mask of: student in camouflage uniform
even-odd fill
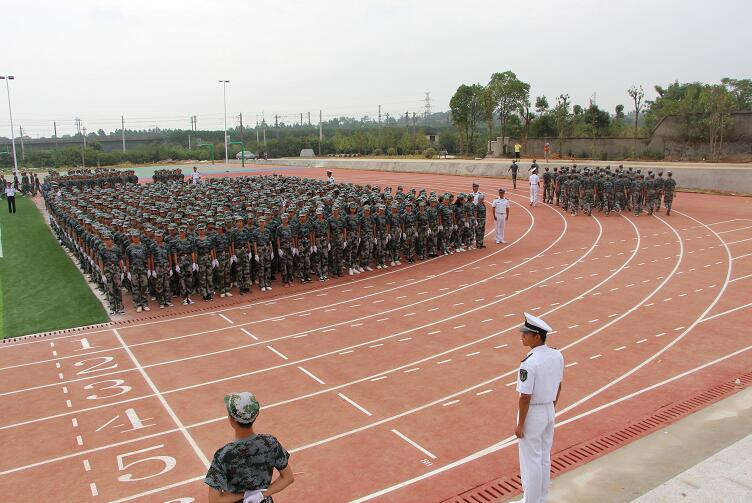
[[[351,275],[363,272],[358,266],[358,243],[360,240],[360,234],[359,230],[360,224],[360,218],[357,211],[358,209],[356,202],[350,202],[347,207],[348,211],[345,220],[344,232],[345,236],[343,242],[344,249],[343,254],[345,258],[345,265],[348,269],[348,274]]]
[[[608,216],[612,210],[614,205],[614,186],[611,177],[607,176],[602,177],[602,181],[600,184],[600,194],[601,204],[605,214],[605,216]]]
[[[130,231],[131,243],[126,249],[126,269],[128,278],[131,282],[132,288],[133,301],[136,308],[136,312],[149,311],[148,300],[147,279],[147,264],[149,252],[145,244],[140,241],[140,234],[138,230],[133,229]]]
[[[236,266],[236,273],[239,290],[240,295],[250,292],[251,270],[251,264],[250,263],[252,255],[251,248],[251,235],[249,230],[245,228],[243,216],[238,214],[235,218],[235,228],[232,235],[232,252]]]
[[[543,180],[544,184],[543,203],[550,203],[550,199],[552,199],[553,189],[553,185],[552,181],[553,177],[550,171],[548,166],[544,167]]]
[[[642,211],[642,206],[644,198],[645,189],[642,175],[638,175],[632,183],[631,188],[632,206],[634,210],[634,215],[639,216]]]
[[[261,217],[258,221],[258,227],[253,230],[252,237],[253,247],[255,259],[258,265],[259,274],[258,278],[261,291],[271,290],[271,264],[274,254],[272,250],[272,233],[266,226],[266,217]]]
[[[401,218],[399,214],[399,205],[395,200],[391,206],[389,216],[388,214],[389,233],[388,244],[388,252],[390,260],[390,266],[401,265],[400,258],[400,253],[399,246],[402,233],[402,225]]]
[[[173,262],[175,265],[175,270],[180,276],[180,295],[183,299],[183,305],[193,304],[194,302],[190,297],[193,279],[192,274],[196,261],[195,247],[193,241],[188,238],[187,233],[187,226],[181,225],[179,228],[178,238],[172,243]]]
[[[439,239],[439,247],[444,255],[449,255],[454,253],[451,243],[452,230],[454,226],[454,216],[450,202],[450,194],[445,193],[442,197],[439,209],[440,220],[438,229],[440,234]]]
[[[429,228],[428,215],[426,211],[426,204],[422,199],[418,203],[418,212],[416,216],[416,251],[417,255],[420,260],[426,260],[428,251],[428,234]]]
[[[276,494],[294,482],[294,475],[289,463],[289,454],[274,436],[265,434],[257,434],[254,430],[254,423],[259,413],[260,406],[254,395],[248,392],[227,394],[224,399],[235,440],[218,449],[214,455],[204,481],[209,487],[209,501],[219,501],[253,503],[273,503],[272,495]],[[274,468],[280,474],[273,482],[272,478]]]
[[[275,238],[279,256],[282,280],[286,289],[292,286],[294,276],[293,251],[293,231],[289,224],[289,215],[284,211],[281,215],[281,222],[276,232]]]
[[[232,282],[231,274],[232,270],[232,255],[230,250],[232,243],[232,221],[217,220],[216,224],[217,228],[214,238],[215,257],[215,270],[217,271],[215,287],[220,293],[220,298],[229,297],[233,296],[230,290]]]
[[[591,216],[593,204],[594,192],[595,183],[590,172],[586,172],[585,177],[582,183],[581,187],[582,201],[583,211],[586,215]]]
[[[475,239],[477,248],[481,249],[485,248],[484,242],[486,219],[486,209],[484,200],[485,196],[483,192],[478,195],[478,202],[475,206],[475,216],[477,224],[475,230]]]
[[[652,215],[654,211],[656,195],[654,174],[650,171],[647,179],[644,183],[645,193],[645,203],[647,206],[647,214]]]
[[[463,247],[467,250],[474,249],[475,233],[475,228],[476,224],[475,217],[475,210],[473,202],[474,198],[470,195],[466,195],[464,206],[465,214],[465,231],[463,237]]]
[[[428,218],[428,229],[427,233],[428,253],[428,257],[436,257],[438,254],[439,224],[439,215],[438,200],[434,193],[429,199],[429,206],[426,211]]]
[[[454,221],[453,232],[454,230],[453,239],[453,248],[455,248],[456,252],[463,252],[466,250],[463,246],[463,236],[468,225],[466,225],[464,203],[465,193],[459,193],[454,204]]]
[[[571,174],[567,185],[568,193],[567,199],[569,206],[569,210],[573,216],[576,216],[579,208],[579,200],[580,196],[581,184],[577,177],[575,173]]]
[[[373,253],[374,242],[376,239],[374,225],[374,218],[371,214],[370,206],[367,204],[363,206],[363,213],[360,219],[359,225],[361,238],[359,248],[359,268],[360,272],[373,270],[370,266],[371,257]]]
[[[345,223],[340,214],[340,207],[335,205],[332,209],[332,214],[329,221],[331,231],[330,236],[330,245],[329,252],[330,266],[329,273],[336,277],[341,277],[343,262],[343,252],[345,248],[344,241],[344,233]]]
[[[203,223],[198,225],[197,229],[198,235],[194,243],[196,251],[198,270],[198,282],[199,290],[204,301],[208,301],[212,300],[214,290],[212,273],[216,260],[215,244],[213,240],[208,237],[206,233],[206,227]]]
[[[385,211],[386,207],[382,204],[380,204],[377,209],[377,213],[374,219],[375,232],[376,240],[373,252],[377,270],[378,269],[386,268],[387,245],[390,238],[388,218]]]
[[[655,183],[656,197],[654,205],[655,207],[654,211],[659,212],[661,207],[661,201],[663,197],[664,193],[665,185],[665,180],[663,177],[663,173],[664,172],[660,171],[657,178],[655,179]]]
[[[316,208],[316,219],[313,223],[313,227],[315,243],[312,247],[314,267],[321,282],[326,281],[328,277],[329,252],[331,248],[331,232],[329,222],[326,220],[323,207]]]
[[[408,263],[413,263],[415,259],[415,247],[417,235],[417,221],[416,216],[413,211],[413,205],[412,201],[408,201],[405,205],[405,211],[401,218],[401,225],[404,253],[404,255]]]
[[[297,258],[297,269],[301,283],[306,283],[311,282],[311,277],[312,261],[311,256],[315,242],[314,229],[313,225],[308,220],[308,214],[306,210],[299,213],[299,220],[295,236],[295,243],[293,251]]]
[[[667,178],[664,183],[664,204],[666,208],[666,216],[669,216],[671,211],[673,199],[674,199],[676,190],[676,180],[672,176],[672,172],[667,172]]]
[[[107,299],[110,306],[110,314],[124,314],[124,309],[122,299],[121,279],[122,275],[122,261],[120,251],[118,247],[114,246],[111,232],[105,232],[103,235],[104,244],[99,250],[99,265],[101,272],[105,279],[107,296]]]
[[[151,269],[152,276],[154,280],[154,284],[157,301],[161,309],[172,305],[171,301],[170,278],[172,274],[171,254],[170,247],[164,240],[164,231],[158,229],[154,234],[155,240],[151,247],[150,253]]]

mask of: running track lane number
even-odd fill
[[[142,419],[139,417],[134,408],[129,408],[125,410],[125,419],[131,424],[131,428],[123,430],[119,433],[125,433],[154,426],[156,424],[146,424],[146,422],[153,419],[151,417]],[[111,425],[122,416],[118,414],[96,429],[96,433],[109,426],[112,428],[119,428],[127,425],[122,423]]]
[[[111,379],[109,380],[105,380],[89,384],[83,387],[86,390],[90,390],[99,389],[100,391],[109,390],[119,390],[118,392],[111,394],[104,395],[94,394],[86,396],[86,399],[90,400],[94,400],[112,398],[127,393],[132,390],[132,387],[125,385],[125,381],[121,379]],[[108,383],[112,383],[111,385],[105,386],[100,386]]]
[[[138,477],[129,472],[123,474],[118,477],[118,481],[123,482],[134,482],[148,479],[162,475],[174,469],[177,463],[174,457],[165,455],[160,455],[148,457],[137,457],[138,455],[164,448],[164,444],[160,444],[154,446],[139,450],[117,455],[116,460],[119,472],[125,471],[136,465],[153,461],[159,462],[163,465],[158,472],[145,475]],[[153,468],[154,464],[150,462],[149,467]]]
[[[114,360],[114,357],[110,356],[100,356],[86,359],[74,363],[74,367],[82,367],[87,366],[87,362],[99,361],[99,363],[95,363],[77,372],[77,375],[81,375],[96,372],[115,369],[118,367],[118,363],[104,367],[106,365]]]

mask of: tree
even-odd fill
[[[748,79],[742,79],[740,80],[728,78],[724,78],[720,81],[732,98],[733,111],[747,111],[752,110],[752,80]]]
[[[559,139],[559,149],[561,152],[563,145],[563,141],[565,130],[568,124],[570,116],[569,110],[570,104],[570,98],[568,94],[563,94],[556,98],[556,103],[552,113],[554,117],[554,121]]]
[[[627,90],[628,95],[633,99],[635,115],[634,113],[634,130],[633,135],[636,139],[637,135],[638,120],[641,109],[644,105],[643,101],[644,97],[644,91],[642,86],[637,87],[633,85],[630,89]],[[656,88],[657,91],[657,85]]]
[[[452,122],[457,126],[460,131],[460,149],[467,155],[474,147],[475,135],[478,121],[482,119],[483,113],[482,100],[484,87],[478,83],[471,86],[463,84],[457,90],[450,101],[450,109],[452,113]]]
[[[625,108],[623,104],[618,104],[615,108],[615,117],[617,120],[621,120],[625,118],[624,109]]]
[[[493,136],[494,114],[498,100],[497,92],[498,88],[490,83],[483,88],[481,95],[481,104],[488,128],[488,133],[487,152],[491,153],[491,144]]]
[[[707,116],[705,120],[707,125],[707,131],[710,150],[710,154],[712,158],[719,159],[723,148],[723,139],[724,129],[731,123],[731,118],[730,113],[736,104],[736,97],[730,93],[725,84],[705,86],[700,98],[705,107]]]
[[[532,122],[534,115],[532,112],[530,103],[529,98],[525,98],[520,105],[518,111],[520,118],[523,123],[523,148],[526,152],[527,148],[527,144],[529,136],[531,120]]]
[[[538,115],[542,115],[546,113],[549,108],[549,104],[545,95],[544,96],[536,97],[535,104],[535,108]]]
[[[507,122],[511,114],[517,110],[529,97],[530,85],[519,80],[514,72],[510,71],[492,74],[489,86],[494,86],[498,102],[497,109],[501,125],[501,137],[504,138],[507,132]]]

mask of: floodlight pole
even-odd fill
[[[17,155],[16,154],[15,137],[13,124],[11,104],[10,96],[9,91],[9,81],[14,80],[14,76],[10,75],[11,76],[0,76],[0,79],[6,80],[6,86],[8,102],[9,114],[10,118],[11,134],[12,147],[14,166],[14,175],[18,175]]]
[[[226,84],[230,82],[229,80],[219,80],[218,82],[223,83],[223,91],[224,113],[224,133],[225,155],[225,164],[229,164],[228,151],[228,145],[227,124],[227,120],[226,97]]]

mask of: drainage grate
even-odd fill
[[[691,398],[669,406],[622,429],[606,434],[582,444],[568,448],[553,455],[551,461],[551,472],[554,477],[595,459],[628,443],[676,421],[725,397],[752,385],[752,371],[738,377],[739,384],[735,383],[736,379],[713,387]],[[444,503],[487,503],[504,501],[522,492],[522,485],[520,475],[500,477],[457,496],[447,499]]]

